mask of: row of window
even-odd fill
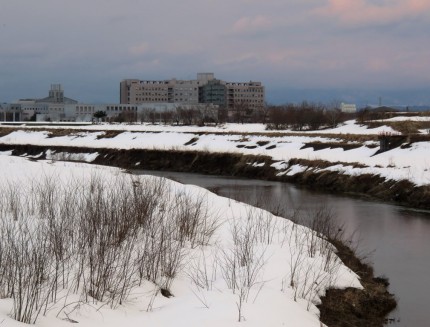
[[[172,90],[177,92],[184,91],[198,91],[198,87],[176,87],[172,88],[164,87],[139,87],[134,90],[137,92],[146,92],[144,91],[150,92],[161,91],[165,93]],[[237,88],[229,86],[227,88],[229,92],[244,92],[259,93],[263,93],[265,88],[261,87],[249,87],[245,86],[244,88]]]
[[[137,110],[137,107],[135,106],[131,107],[115,106],[108,106],[107,105],[106,110],[111,111],[117,111],[119,107],[119,110],[124,110],[125,107],[127,111],[128,110]]]
[[[168,102],[168,99],[166,98],[136,98],[136,101],[139,102]]]
[[[198,88],[194,87],[196,88],[190,87],[189,88],[183,87],[176,87],[178,88],[174,88],[174,91],[198,91]]]
[[[257,100],[243,99],[239,100],[229,99],[229,103],[254,103],[261,104],[264,102],[261,100]]]
[[[166,87],[140,87],[135,90],[137,91],[145,91],[147,90],[152,91],[162,91],[167,92],[168,90],[168,88]]]
[[[136,93],[136,97],[147,96],[164,96],[168,95],[164,92],[142,92],[140,93]]]
[[[82,109],[89,110],[94,109],[94,106],[76,106],[76,109]]]
[[[241,93],[238,94],[230,95],[229,98],[263,98],[263,95],[257,94],[239,94]]]
[[[86,108],[82,107],[76,107],[76,112],[78,113],[82,113],[93,112],[94,110],[93,108],[85,107]]]
[[[238,93],[263,93],[263,89],[241,89],[229,88],[228,90],[231,94],[231,92]]]
[[[137,106],[130,107],[118,106],[107,106],[105,110],[108,111],[122,111],[126,110],[131,111],[137,111]],[[83,106],[79,107],[76,107],[76,112],[79,113],[94,113],[95,111],[95,107],[87,106]]]
[[[261,83],[257,82],[253,83],[236,83],[234,82],[232,83],[229,82],[225,84],[228,86],[241,86],[248,87],[252,86],[257,87],[261,87]]]
[[[140,84],[145,85],[157,85],[168,84],[171,82],[169,81],[140,81]]]
[[[144,92],[136,94],[135,98],[139,100],[141,100],[143,96],[149,102],[151,98],[155,100],[160,98],[161,97],[163,98],[167,96],[165,93],[153,92]],[[246,97],[256,97],[263,98],[265,94],[252,92],[250,95],[246,90],[246,92],[238,90],[234,90],[234,91],[235,92],[230,92],[230,96],[232,93],[235,95],[233,96]],[[174,96],[177,97],[186,96],[198,98],[196,93],[174,93]],[[217,93],[222,94],[222,91]],[[130,99],[130,94],[128,96]]]
[[[115,106],[108,106],[107,109],[107,111],[137,111],[137,107],[131,107]]]

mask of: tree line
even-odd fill
[[[336,105],[328,106],[323,104],[303,102],[300,104],[289,104],[277,106],[271,106],[268,108],[268,112],[266,124],[268,129],[290,129],[298,131],[309,130],[317,130],[323,128],[335,128],[341,123],[347,120],[355,117],[355,114],[350,114],[342,112]]]
[[[267,129],[274,129],[279,130],[286,129],[290,129],[298,131],[311,130],[317,130],[323,128],[334,128],[346,120],[355,118],[355,114],[348,114],[341,111],[337,105],[326,105],[319,103],[310,103],[305,101],[299,104],[271,105],[267,105],[259,109],[252,109],[246,106],[239,104],[231,109],[212,107],[213,106],[203,108],[195,106],[179,107],[173,110],[157,111],[153,109],[146,109],[140,112],[132,111],[125,111],[120,113],[114,117],[106,117],[105,112],[96,112],[93,117],[111,122],[129,123],[140,122],[148,122],[153,124],[176,125],[193,125],[202,126],[210,124],[216,125],[220,123],[259,123],[266,124]]]

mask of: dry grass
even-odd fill
[[[251,132],[247,133],[239,132],[184,132],[182,133],[191,135],[193,141],[196,137],[202,135],[229,135],[242,137],[235,142],[250,142],[250,136],[261,136],[268,139],[256,142],[258,146],[264,146],[270,143],[270,139],[284,137],[303,137],[303,136],[315,138],[319,137],[325,139],[335,139],[340,142],[309,142],[304,147],[313,147],[314,149],[335,148],[341,147],[345,150],[353,149],[362,146],[364,142],[378,142],[378,135],[360,134],[332,134],[297,132],[280,132],[276,133],[264,132]],[[430,122],[422,122],[405,121],[401,122],[367,122],[366,125],[370,128],[375,128],[384,125],[390,126],[394,129],[406,135],[417,135],[410,138],[410,143],[421,141],[430,141],[430,134],[416,134],[423,129],[430,129]],[[77,136],[82,133],[95,133],[102,130],[95,130],[79,129],[79,130],[52,128],[47,127],[42,129],[38,128],[15,127],[13,128],[0,128],[0,138],[18,130],[31,131],[47,131],[50,138],[68,136]],[[97,139],[113,138],[126,131],[112,130],[103,130],[104,134],[97,136]],[[131,133],[161,133],[161,131],[153,131],[149,132],[145,131],[134,131]],[[376,147],[376,145],[365,145],[369,147]]]
[[[99,139],[113,138],[122,133],[122,131],[115,131],[111,130],[108,130],[104,131],[104,134],[96,136],[98,137],[96,138]]]
[[[306,166],[311,168],[315,168],[324,169],[332,166],[339,165],[347,166],[351,166],[354,168],[366,168],[367,166],[363,164],[356,162],[352,163],[344,162],[339,162],[341,161],[334,162],[322,160],[316,160],[298,159],[294,158],[296,159],[290,159],[289,161],[289,165],[299,165]]]
[[[330,148],[330,149],[341,148],[346,151],[349,150],[358,148],[362,146],[362,144],[361,143],[357,143],[337,142],[323,142],[317,141],[315,142],[311,142],[305,143],[305,144],[301,149],[309,148],[313,148],[314,150],[315,151]]]
[[[421,129],[430,129],[430,121],[404,121],[390,122],[386,122],[380,121],[382,122],[367,122],[366,125],[370,128],[376,128],[382,126],[388,126],[401,133],[406,135],[413,134],[419,134]]]
[[[4,137],[4,136],[8,135],[14,131],[16,130],[12,128],[5,128],[1,127],[0,130],[0,137]]]

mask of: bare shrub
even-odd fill
[[[124,304],[133,288],[148,280],[154,282],[159,289],[169,289],[174,278],[182,268],[186,247],[208,244],[217,226],[216,222],[208,212],[205,198],[198,196],[194,199],[186,194],[170,196],[171,192],[164,179],[119,176],[108,180],[102,175],[93,174],[86,180],[76,178],[65,181],[58,176],[45,177],[37,181],[28,181],[28,188],[10,182],[0,190],[0,298],[13,298],[12,316],[17,320],[34,324],[40,314],[45,314],[58,300],[57,295],[65,289],[82,295],[83,304],[89,301],[107,303],[113,308]]]
[[[22,197],[21,188],[16,184],[8,181],[6,188],[6,200],[7,212],[11,214],[14,220],[18,220],[21,216],[22,212],[22,206],[21,201]]]
[[[8,240],[10,258],[9,262],[10,266],[10,272],[6,275],[10,278],[9,282],[11,287],[9,296],[13,297],[13,302],[12,317],[17,320],[26,323],[35,323],[35,322],[43,307],[49,299],[50,294],[52,290],[50,286],[51,278],[49,270],[50,260],[47,240],[42,229],[38,228],[33,229],[32,226],[23,222],[11,223],[11,228],[8,232],[13,232]]]
[[[335,248],[329,241],[342,239],[342,228],[339,228],[335,222],[335,216],[332,210],[325,207],[320,207],[314,210],[297,210],[292,214],[294,219],[310,226],[309,228],[293,224],[289,230],[286,226],[283,231],[288,234],[287,238],[290,252],[288,261],[289,273],[284,282],[289,281],[289,286],[293,289],[294,299],[296,301],[300,298],[307,300],[307,309],[310,309],[311,304],[316,304],[318,297],[323,290],[333,284],[337,277],[337,273],[341,263],[340,259],[337,257]]]
[[[288,263],[289,269],[289,285],[294,291],[294,301],[297,301],[298,292],[299,288],[299,276],[301,273],[303,265],[306,255],[305,249],[304,234],[297,228],[291,228],[292,232],[289,239],[289,259]]]
[[[254,211],[248,212],[247,219],[245,224],[234,221],[231,222],[231,233],[233,240],[233,245],[231,249],[221,249],[219,259],[220,271],[227,285],[237,296],[238,322],[242,321],[243,317],[243,306],[248,300],[251,289],[259,283],[262,283],[261,274],[265,264],[265,257],[266,247],[259,243],[259,237],[261,235],[261,226],[254,224],[258,218]]]
[[[177,238],[182,245],[186,241],[190,242],[191,247],[193,248],[199,245],[207,245],[218,226],[217,217],[212,214],[210,214],[206,205],[207,201],[205,197],[198,195],[195,200],[191,195],[184,193],[178,193],[174,198],[172,207],[176,221],[175,224],[177,227]]]
[[[208,255],[202,249],[199,254],[199,255],[192,259],[188,265],[187,274],[190,279],[198,288],[203,289],[208,291],[212,291],[214,282],[215,282],[217,277],[218,263],[216,259],[217,255],[214,251]],[[209,259],[206,257],[209,256]]]

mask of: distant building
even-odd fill
[[[162,114],[169,113],[177,113],[181,108],[182,110],[191,109],[197,111],[202,115],[206,117],[210,116],[216,119],[219,106],[207,103],[199,103],[199,93],[189,90],[196,83],[178,82],[175,92],[172,96],[175,102],[160,101],[160,99],[166,100],[162,95],[154,95],[155,101],[136,104],[94,104],[78,103],[78,101],[65,97],[64,92],[60,84],[52,84],[48,97],[40,99],[21,99],[12,104],[0,104],[0,121],[8,121],[10,122],[36,120],[37,121],[90,122],[94,120],[94,114],[99,111],[106,112],[106,120],[111,120],[116,119],[121,116],[126,121],[161,121]],[[164,84],[153,84],[153,88],[158,88],[158,94],[164,87],[156,86]]]
[[[357,109],[355,104],[347,104],[342,102],[341,104],[341,108],[340,108],[342,112],[349,113],[356,113]]]
[[[36,120],[69,121],[73,121],[75,117],[66,117],[65,110],[65,105],[70,104],[77,104],[78,101],[65,97],[61,84],[52,84],[47,97],[38,99],[21,99],[12,104],[4,105],[0,109],[0,121],[21,121]]]
[[[179,80],[175,79],[165,80],[148,80],[126,79],[120,82],[120,104],[166,103],[174,103],[191,105],[201,103],[217,105],[228,110],[230,115],[235,112],[240,111],[245,111],[249,114],[256,110],[263,109],[265,102],[265,89],[261,82],[228,82],[216,79],[213,73],[198,73],[196,80]]]
[[[255,112],[264,108],[265,101],[264,90],[264,86],[262,86],[261,82],[255,82],[251,81],[248,83],[242,83],[230,82],[226,83],[227,92],[226,94],[226,98],[228,113],[229,118],[236,116],[235,120],[237,120],[240,116],[239,120],[244,121],[249,121]]]

